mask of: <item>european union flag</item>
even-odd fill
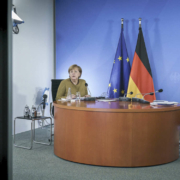
[[[117,98],[123,96],[127,93],[127,91],[129,79],[131,67],[130,68],[130,63],[126,47],[123,31],[123,25],[122,25],[120,37],[116,53],[115,57],[111,74],[108,89],[108,97],[111,98]]]

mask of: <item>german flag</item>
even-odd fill
[[[131,98],[136,96],[138,98],[142,98],[144,94],[151,92],[154,92],[154,87],[151,69],[150,66],[147,53],[143,36],[142,29],[143,28],[139,27],[139,31],[137,43],[135,52],[132,65],[131,71],[129,79],[128,88],[128,93],[133,92],[133,95],[128,94],[128,95],[126,96]],[[146,100],[151,102],[156,99],[155,94],[153,95],[147,95],[143,98]],[[136,95],[136,94],[141,94],[137,96]]]

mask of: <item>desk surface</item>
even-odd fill
[[[180,104],[175,105],[171,105],[165,106],[164,105],[152,106],[149,104],[144,104],[137,102],[125,102],[119,101],[109,102],[91,101],[77,101],[73,102],[55,101],[54,104],[54,106],[67,109],[85,110],[88,111],[97,111],[116,112],[144,112],[165,111],[180,110]]]

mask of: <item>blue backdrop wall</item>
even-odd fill
[[[121,18],[124,18],[124,34],[126,43],[131,65],[132,63],[138,35],[138,26],[139,28],[138,18],[142,17],[142,28],[153,77],[155,89],[163,88],[164,92],[156,95],[157,99],[160,99],[180,102],[180,18],[180,1],[176,0],[91,0],[87,1],[83,0],[56,0],[56,10],[55,14],[56,18],[56,78],[68,78],[68,73],[67,71],[70,65],[77,64],[81,66],[83,70],[82,79],[85,79],[89,85],[93,96],[98,96],[107,91],[109,79],[120,34],[121,26]]]

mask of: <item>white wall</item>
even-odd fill
[[[13,4],[16,6],[17,14],[26,22],[18,26],[20,31],[18,35],[13,34],[13,118],[18,116],[22,116],[25,105],[31,106],[30,108],[34,105],[38,106],[41,101],[42,92],[46,86],[47,87],[51,88],[51,81],[54,77],[54,35],[53,4],[53,0],[13,0]],[[30,122],[21,120],[17,123],[16,134],[24,131],[30,130]],[[49,117],[49,105],[46,109],[45,115]],[[51,96],[50,101],[51,103]]]

